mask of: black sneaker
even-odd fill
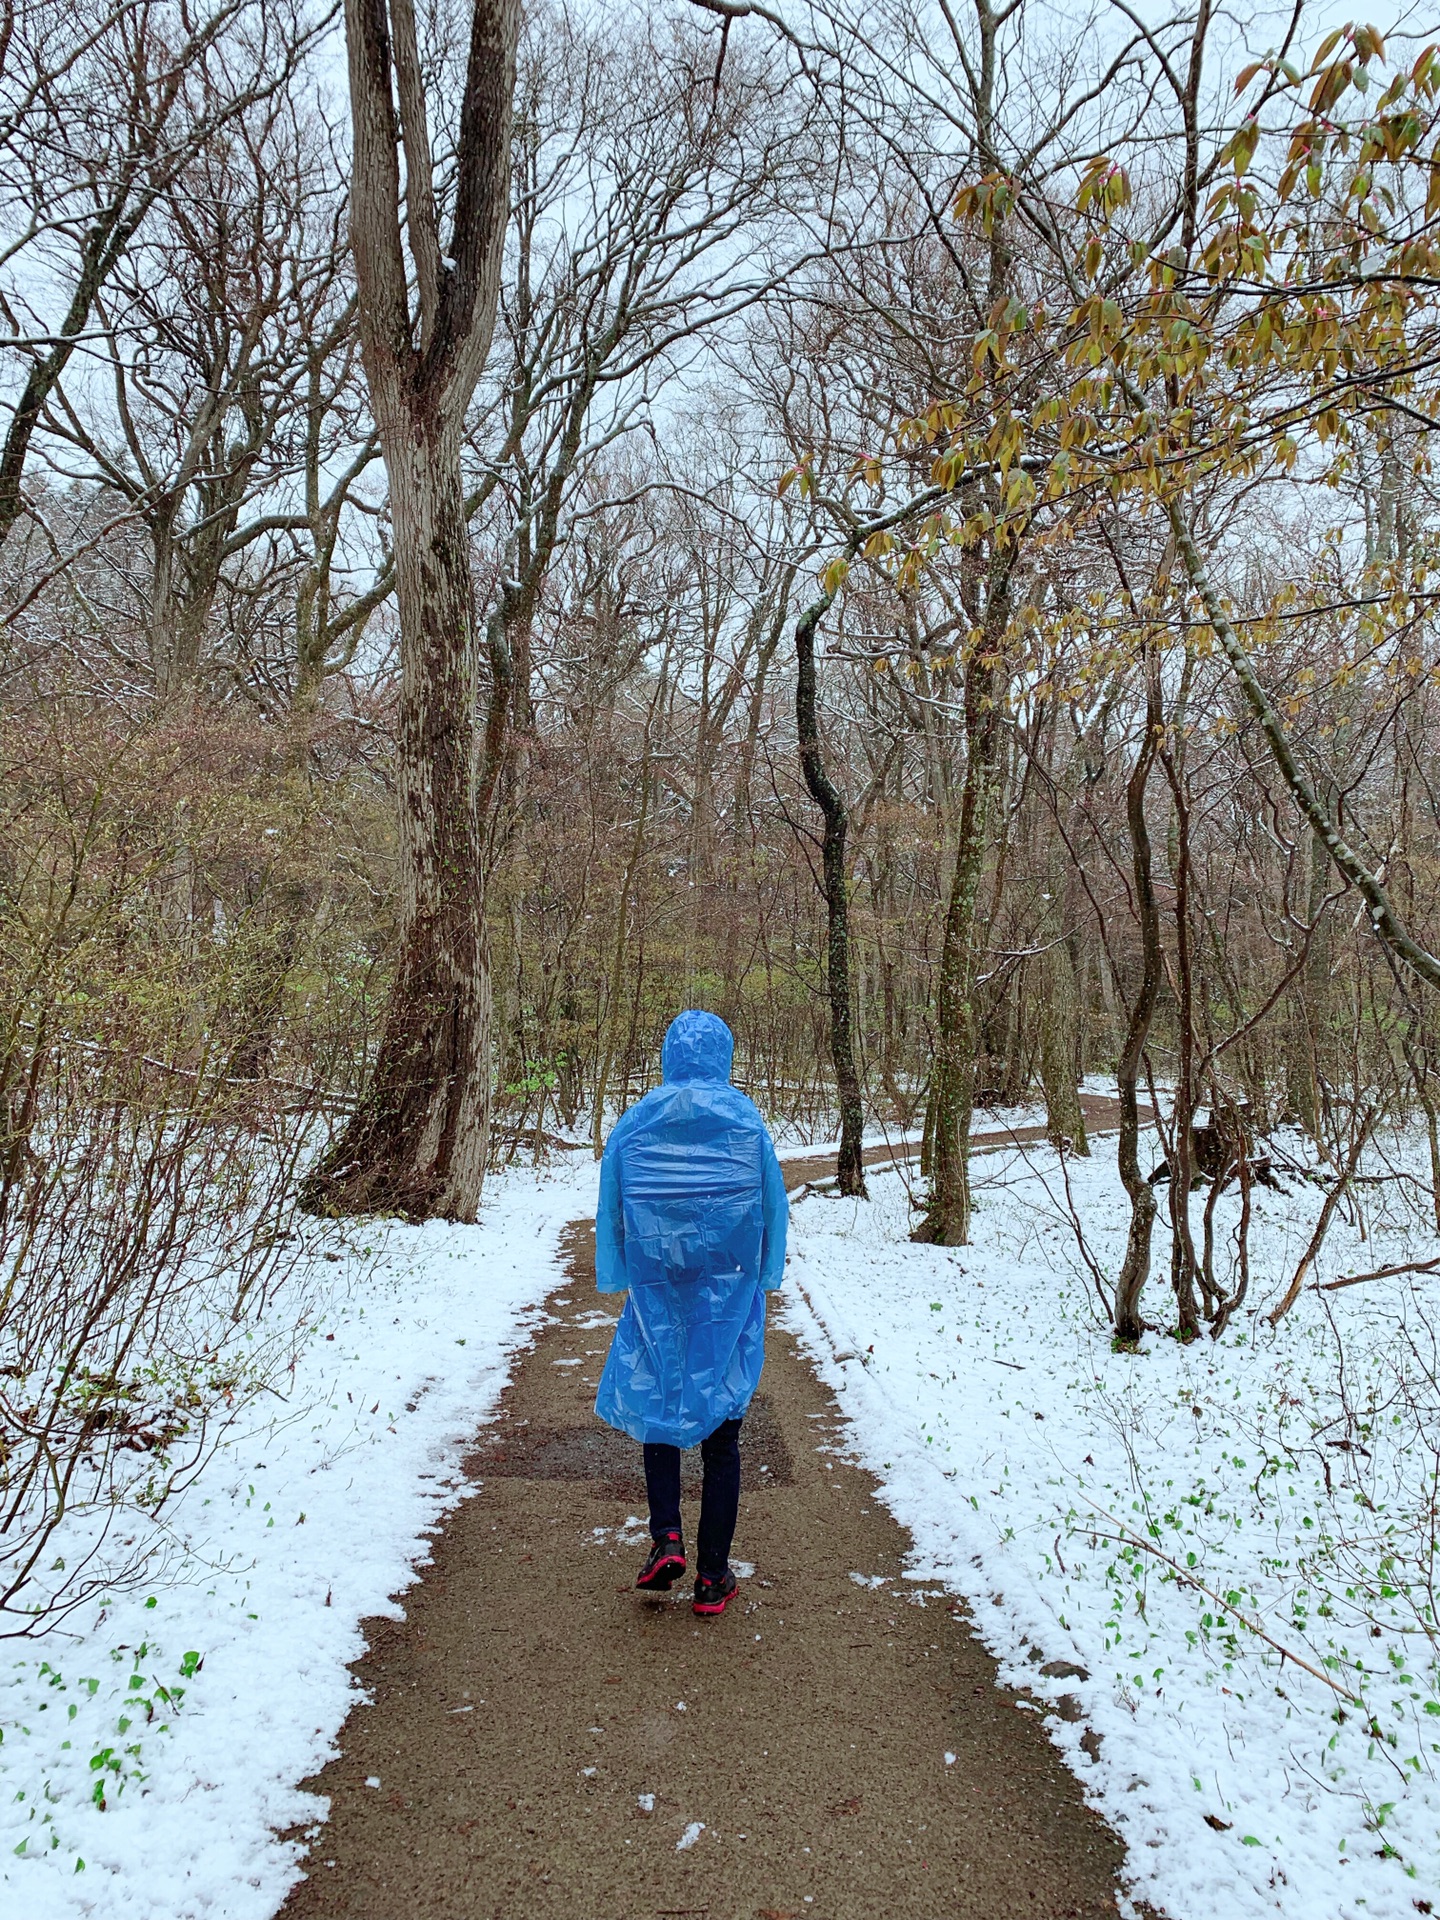
[[[686,1572],[686,1564],[682,1536],[678,1533],[669,1533],[654,1545],[636,1581],[637,1588],[649,1591],[668,1591]]]
[[[717,1577],[698,1575],[696,1579],[692,1609],[696,1615],[711,1616],[722,1614],[729,1600],[737,1592],[737,1580],[732,1570],[728,1567]]]

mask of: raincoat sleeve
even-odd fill
[[[789,1211],[789,1203],[779,1162],[767,1134],[763,1146],[762,1189],[761,1198],[763,1237],[759,1280],[762,1291],[774,1291],[782,1284],[785,1261]]]
[[[613,1133],[602,1157],[596,1223],[596,1285],[600,1293],[625,1292],[628,1288],[624,1249],[624,1233],[618,1156],[614,1150],[615,1142]]]

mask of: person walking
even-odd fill
[[[611,1132],[602,1157],[596,1227],[597,1290],[628,1293],[599,1383],[595,1407],[598,1417],[643,1444],[652,1549],[635,1583],[645,1591],[668,1591],[687,1571],[680,1507],[680,1450],[701,1445],[703,1475],[693,1612],[720,1615],[737,1588],[728,1557],[738,1514],[741,1422],[760,1381],[768,1293],[780,1286],[785,1259],[788,1201],[772,1142],[756,1106],[730,1082],[734,1037],[717,1015],[693,1010],[680,1013],[667,1030],[662,1053],[663,1082],[624,1114]]]

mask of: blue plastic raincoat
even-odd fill
[[[614,1127],[603,1154],[596,1228],[597,1285],[601,1292],[629,1291],[597,1391],[596,1412],[602,1420],[641,1441],[693,1446],[748,1408],[762,1370],[766,1293],[781,1285],[789,1209],[778,1161],[758,1109],[729,1082],[734,1040],[724,1022],[708,1012],[686,1011],[671,1023],[662,1052],[663,1083],[630,1109]]]

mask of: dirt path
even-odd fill
[[[638,1448],[595,1421],[590,1407],[613,1320],[593,1290],[593,1230],[578,1222],[565,1235],[568,1280],[468,1465],[483,1486],[448,1521],[400,1622],[374,1621],[357,1677],[372,1701],[351,1713],[339,1758],[308,1784],[331,1798],[331,1814],[283,1914],[374,1920],[638,1920],[653,1915],[725,1920],[1084,1920],[1113,1915],[1121,1844],[1089,1809],[1031,1713],[1019,1710],[953,1600],[902,1576],[909,1539],[874,1498],[874,1481],[832,1451],[843,1436],[834,1403],[786,1335],[771,1330],[762,1392],[746,1421],[737,1565],[755,1564],[722,1620],[695,1621],[684,1588],[666,1599],[640,1597],[631,1584],[646,1547]],[[790,1161],[787,1183],[816,1177],[817,1163]],[[686,1455],[688,1499],[699,1456]]]
[[[1044,1124],[1021,1127],[979,1127],[970,1138],[971,1155],[984,1155],[1017,1146],[1045,1143],[1049,1135]],[[823,1187],[833,1183],[835,1172],[835,1153],[833,1149],[823,1154],[786,1155],[783,1160],[787,1188],[792,1190],[808,1182]],[[1089,1138],[1101,1138],[1118,1131],[1120,1116],[1119,1102],[1112,1097],[1081,1093],[1079,1101]],[[867,1167],[917,1160],[921,1151],[919,1141],[904,1141],[865,1148],[862,1156]],[[1153,1123],[1154,1111],[1148,1102],[1141,1102],[1138,1109],[1141,1128],[1147,1128]]]

